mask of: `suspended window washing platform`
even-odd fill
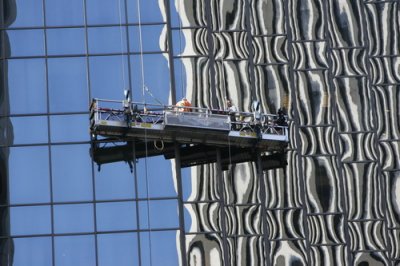
[[[275,161],[282,161],[284,150],[288,142],[288,128],[286,124],[277,125],[278,115],[263,114],[255,115],[255,113],[241,112],[230,113],[225,111],[194,107],[185,107],[154,105],[130,102],[94,99],[90,108],[90,130],[92,137],[92,156],[95,162],[99,164],[120,161],[127,161],[138,158],[160,155],[164,155],[166,159],[175,158],[175,144],[178,143],[181,153],[181,167],[217,162],[216,148],[220,149],[222,158],[228,158],[225,163],[223,159],[223,168],[230,163],[237,163],[256,160],[255,153],[263,153],[268,152],[273,154],[267,156]],[[272,163],[273,168],[282,167],[281,163]],[[267,162],[262,169],[270,169]]]

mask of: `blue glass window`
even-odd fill
[[[50,117],[51,133],[50,132],[51,138],[51,142],[57,142],[80,141],[88,141],[90,137],[88,131],[89,126],[88,115],[56,115]]]
[[[33,30],[8,30],[7,33],[9,37],[10,45],[11,57],[21,56],[42,56],[45,54],[44,47],[44,30],[31,29]]]
[[[135,197],[135,184],[133,176],[130,172],[128,164],[123,162],[116,162],[118,163],[106,164],[101,166],[101,171],[96,171],[95,174],[96,196],[96,200],[119,199],[127,199]]]
[[[47,47],[49,55],[58,55],[79,54],[86,54],[85,39],[85,30],[82,28],[66,28],[62,29],[59,28],[55,29],[47,29]]]
[[[47,111],[46,81],[45,63],[44,59],[17,59],[13,60],[8,60],[8,78],[10,102],[10,110],[12,114],[31,113],[43,113]]]
[[[140,159],[137,164],[137,175],[139,198],[150,197],[157,197],[172,196],[176,196],[176,192],[174,188],[172,173],[172,166],[170,161],[165,159],[163,156],[159,156],[155,157],[150,157],[146,159]],[[148,181],[148,189],[147,185],[146,178]],[[149,191],[149,195],[147,195],[147,191]]]
[[[184,64],[189,62],[191,60],[187,58],[183,58],[181,59],[174,59],[174,71],[176,88],[176,92],[177,98],[178,100],[184,97],[186,93],[187,83],[186,71],[190,71],[191,69],[190,68],[186,68]]]
[[[86,235],[82,236],[69,236],[55,237],[55,261],[57,266],[70,266],[72,265],[77,266],[81,266],[96,265],[95,252],[95,241],[94,236],[90,235]]]
[[[28,207],[10,207],[11,235],[23,235],[46,234],[51,234],[51,219],[50,206],[32,206]]]
[[[86,64],[85,58],[63,58],[49,59],[48,63],[49,79],[49,86],[50,108],[50,112],[84,111],[88,111],[89,100],[88,99]]]
[[[97,227],[98,231],[128,230],[132,230],[137,229],[136,212],[136,202],[113,202],[111,203],[100,203],[96,205]]]
[[[18,147],[10,148],[9,167],[9,182],[10,200],[11,204],[32,203],[42,203],[50,201],[50,188],[49,165],[49,152],[47,146],[37,146],[33,147]]]
[[[170,1],[170,8],[171,26],[174,27],[180,27],[182,23],[180,18],[182,17],[179,15],[181,8],[182,4],[181,1]]]
[[[164,26],[162,25],[150,26],[135,26],[129,27],[130,50],[133,52],[140,52],[143,48],[143,52],[156,51],[166,51],[167,49],[166,42],[162,43],[160,48],[160,39],[162,38],[161,34]],[[142,47],[140,47],[140,29],[141,27],[142,37],[141,35],[142,41]],[[162,39],[165,40],[167,39]]]
[[[161,231],[157,232],[152,232],[151,237],[152,261],[153,265],[161,265],[170,266],[179,265],[178,254],[178,246],[173,244],[177,243],[176,242],[177,236],[177,231]]]
[[[15,117],[11,118],[11,122],[13,126],[14,140],[14,144],[27,144],[44,143],[48,143],[48,128],[47,117],[43,116],[30,116],[28,117]],[[29,134],[26,133],[29,132]]]
[[[13,239],[14,247],[13,266],[23,266],[27,265],[34,266],[52,266],[52,242],[50,237],[35,237],[33,238],[17,238]]]
[[[16,17],[14,21],[11,25],[13,27],[26,27],[43,26],[43,11],[42,0],[32,0],[28,1],[24,0],[16,0]]]
[[[138,23],[161,22],[165,21],[161,13],[165,14],[165,11],[161,12],[161,8],[164,8],[162,7],[158,4],[163,2],[158,0],[128,0],[128,17],[129,23]],[[139,21],[138,6],[138,1],[139,1],[140,11],[140,19]],[[175,1],[170,1],[173,2]]]
[[[178,249],[176,244],[177,235],[177,231],[158,231],[160,232],[142,233],[140,234],[141,248],[141,256],[143,265],[159,265],[172,266],[179,265],[178,254]],[[151,261],[149,260],[151,255]],[[149,242],[151,238],[151,243]],[[151,253],[149,252],[151,248]]]
[[[150,263],[150,257],[152,253],[149,252],[153,251],[151,249],[151,242],[150,240],[151,236],[151,232],[142,232],[139,234],[140,238],[140,245],[141,243],[140,249],[141,261],[143,265],[150,265],[153,263]]]
[[[54,201],[70,201],[91,200],[93,199],[92,186],[92,168],[91,159],[89,155],[89,145],[60,145],[51,147],[52,155],[53,185]]]
[[[186,42],[184,34],[183,34],[185,31],[189,33],[190,30],[173,30],[172,32],[173,50],[173,55],[175,56],[179,56],[183,55],[184,50],[186,46]],[[193,48],[188,51],[193,51],[195,47],[190,47]]]
[[[122,100],[124,96],[124,89],[128,88],[128,77],[129,79],[126,57],[118,56],[97,56],[90,58],[90,68],[91,90],[91,94],[93,98],[97,98],[118,100]]]
[[[93,232],[94,230],[94,223],[93,204],[71,204],[67,205],[54,205],[54,233],[70,233]]]
[[[93,54],[102,53],[118,53],[127,52],[126,27],[98,27],[94,28],[88,28],[88,34],[89,42],[88,40],[89,48],[89,53]]]
[[[84,5],[83,0],[45,0],[46,8],[47,12],[46,13],[46,24],[49,26],[63,26],[84,25],[84,11],[83,9]]]
[[[168,102],[170,91],[170,81],[169,74],[168,61],[165,54],[147,54],[143,56],[143,64],[142,63],[139,55],[132,56],[132,68],[131,66],[133,85],[133,99],[138,99],[139,101],[143,101],[147,103],[156,103],[158,102],[148,93],[146,91],[143,98],[143,92],[142,85],[143,83],[141,69],[142,65],[143,65],[144,79],[144,83],[156,99],[164,104],[168,104]],[[155,77],[155,72],[157,74]]]
[[[103,266],[126,265],[133,265],[131,266],[139,265],[138,257],[138,242],[136,233],[126,233],[122,234],[99,234],[97,238],[98,242],[98,249],[99,265]]]
[[[124,2],[126,1],[120,0],[113,1],[105,0],[86,0],[87,12],[88,20],[88,24],[115,24],[126,23],[125,14],[125,9]]]
[[[160,228],[175,228],[179,226],[178,221],[178,209],[177,200],[153,200],[148,202],[146,201],[139,201],[140,225],[140,229],[149,228],[153,229]],[[149,216],[148,207],[150,210],[150,214]],[[150,227],[149,225],[149,221],[150,219]]]

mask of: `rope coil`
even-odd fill
[[[164,148],[164,142],[161,140],[160,139],[161,146],[158,146],[157,144],[157,140],[154,140],[153,142],[154,146],[158,151],[162,151]]]

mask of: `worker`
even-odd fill
[[[252,104],[253,117],[254,127],[256,133],[258,137],[261,137],[261,109],[260,102],[255,100]]]
[[[122,104],[123,106],[123,111],[128,128],[129,127],[131,126],[133,112],[132,111],[130,100],[131,99],[125,99]]]
[[[227,107],[226,111],[231,112],[229,113],[236,112],[238,111],[236,106],[233,105],[231,100],[229,99],[228,99],[226,104],[227,106]]]
[[[176,106],[178,107],[177,110],[177,111],[182,112],[191,112],[191,104],[186,98],[182,98],[182,100],[177,103]]]
[[[234,130],[238,129],[238,126],[236,122],[236,114],[238,110],[236,106],[233,105],[231,100],[229,99],[227,99],[226,106],[227,106],[226,111],[228,112],[230,119],[231,125],[231,129]]]
[[[140,115],[141,122],[149,123],[153,123],[153,112],[149,110],[145,105],[143,108],[143,111],[141,113],[141,117]]]
[[[280,126],[286,126],[288,125],[286,119],[286,113],[283,107],[282,107],[278,109],[277,116],[276,124]]]
[[[254,122],[256,123],[260,122],[261,118],[261,109],[260,102],[256,101],[253,101],[252,105],[253,117]]]
[[[287,127],[288,125],[286,118],[286,113],[284,108],[282,107],[278,109],[276,121],[275,119],[274,124],[276,125],[275,130],[276,128],[277,132],[281,132],[283,128],[283,127]]]

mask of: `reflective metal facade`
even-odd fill
[[[400,265],[400,182],[400,66],[400,1],[288,0],[117,0],[113,1],[83,0],[4,0],[2,4],[0,114],[0,153],[1,203],[0,265],[376,265]],[[91,97],[122,99],[124,89],[131,88],[134,100],[151,103],[154,99],[143,89],[145,84],[161,102],[172,103],[184,96],[198,107],[223,108],[227,97],[241,110],[249,111],[252,100],[261,100],[263,111],[274,113],[282,106],[287,108],[290,119],[290,142],[287,153],[288,167],[260,174],[255,163],[233,165],[228,171],[221,171],[217,164],[180,170],[179,160],[172,162],[157,157],[135,162],[133,175],[125,164],[105,165],[99,173],[89,158],[88,107]]]

